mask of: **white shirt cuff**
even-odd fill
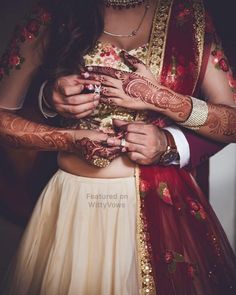
[[[43,93],[44,88],[47,83],[47,81],[46,81],[41,85],[38,98],[38,102],[39,108],[41,112],[45,118],[52,118],[58,115],[57,114],[57,113],[48,109],[44,102],[45,99]]]
[[[21,101],[20,105],[19,105],[15,107],[7,107],[9,106],[0,105],[0,109],[8,110],[11,111],[15,111],[20,110],[23,106],[25,98],[24,96],[21,100]]]
[[[181,130],[181,129],[176,126],[170,126],[168,127],[163,128],[167,130],[172,134],[172,135],[175,141],[176,146],[180,157],[179,163],[171,163],[174,164],[179,164],[180,166],[180,168],[182,168],[188,164],[190,160],[190,151],[189,144],[184,134]]]

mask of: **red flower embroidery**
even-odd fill
[[[39,33],[42,26],[49,23],[51,19],[51,17],[49,13],[41,8],[36,8],[33,12],[31,16],[26,19],[22,25],[16,28],[14,38],[10,41],[9,48],[3,56],[0,61],[0,66],[1,70],[0,75],[1,80],[5,74],[9,74],[10,70],[15,69],[13,68],[20,69],[21,64],[26,60],[19,54],[21,44],[27,40],[30,40],[38,36]]]
[[[217,44],[214,50],[211,51],[211,56],[212,54],[213,60],[212,58],[213,63],[217,69],[221,69],[223,71],[227,73],[227,77],[228,79],[229,85],[233,93],[235,101],[236,103],[236,84],[235,80],[232,75],[227,58],[224,55],[223,49],[221,48],[220,44]]]
[[[173,205],[173,203],[170,192],[168,188],[167,183],[163,182],[162,181],[159,185],[158,190],[158,192],[161,198],[166,204]]]
[[[190,19],[191,13],[190,7],[189,3],[181,3],[178,5],[179,11],[177,17],[177,25],[182,25]]]
[[[21,58],[17,55],[13,55],[9,57],[9,64],[12,66],[16,66],[20,65],[21,61]]]
[[[191,209],[196,212],[198,212],[200,209],[200,207],[198,203],[192,200],[190,201],[189,202],[190,209]]]
[[[221,69],[225,72],[228,72],[229,71],[229,67],[228,62],[225,58],[221,58],[219,62],[219,65]]]
[[[164,261],[168,266],[168,270],[170,273],[174,273],[175,272],[177,267],[177,263],[181,263],[184,262],[184,257],[183,255],[173,251],[167,250],[166,250],[163,255],[163,259]]]
[[[203,207],[199,202],[195,200],[189,199],[188,201],[188,205],[190,210],[190,214],[196,218],[197,219],[202,221],[206,219],[207,217],[206,213]]]
[[[141,179],[140,182],[140,191],[141,197],[145,196],[146,192],[150,189],[150,184],[145,180]]]

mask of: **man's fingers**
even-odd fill
[[[75,94],[80,94],[84,89],[84,85],[79,84],[77,85],[72,86],[68,85],[66,86],[58,85],[57,87],[59,91],[62,95],[68,96],[77,95]]]
[[[83,94],[71,96],[64,98],[62,104],[65,105],[81,105],[87,103],[89,103],[95,101],[99,101],[100,96],[96,94],[92,93],[90,94]]]
[[[125,138],[127,142],[143,146],[145,146],[146,142],[146,136],[144,134],[130,133],[131,132],[127,133],[126,137]]]
[[[136,121],[131,123],[126,121],[123,121],[118,119],[114,119],[113,122],[114,125],[122,130],[124,130],[128,132],[131,132],[141,134],[146,134],[146,131],[144,127],[146,125],[141,121]]]
[[[141,164],[143,164],[144,163],[146,159],[145,158],[141,153],[135,152],[128,152],[127,154],[130,159],[134,162]]]
[[[57,107],[57,111],[61,113],[67,113],[73,115],[78,115],[91,110],[91,111],[98,105],[99,101],[93,101],[95,102],[86,103],[78,105],[60,105]]]

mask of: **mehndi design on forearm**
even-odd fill
[[[159,84],[154,85],[151,81],[148,80],[136,73],[125,72],[106,67],[93,66],[92,71],[96,74],[107,75],[122,81],[122,86],[125,93],[131,97],[129,98],[136,100],[140,100],[146,103],[151,104],[156,107],[156,110],[160,112],[169,116],[169,112],[171,112],[172,119],[178,122],[181,122],[186,120],[191,110],[191,99],[188,98],[180,94],[178,94],[167,88]],[[90,69],[88,68],[91,72],[91,66]]]
[[[1,118],[0,123],[0,143],[15,148],[22,148],[43,151],[62,151],[78,153],[80,155],[86,160],[92,163],[100,157],[107,159],[109,162],[120,155],[121,151],[121,147],[111,147],[103,146],[102,142],[90,140],[90,139],[83,136],[81,139],[75,139],[74,132],[80,132],[80,130],[70,130],[53,127],[29,121],[9,112],[1,111],[0,114]]]
[[[232,141],[236,142],[236,108],[232,108],[224,105],[218,105],[208,104],[208,117],[206,122],[204,125],[205,128],[209,129],[209,132],[214,135],[232,136]]]
[[[15,115],[11,113],[5,112],[0,112],[1,119],[0,122],[0,142],[11,147],[16,148],[21,148],[32,149],[42,151],[75,151],[75,146],[73,142],[74,141],[73,136],[69,131],[45,125],[32,122]]]
[[[176,93],[165,87],[161,85],[155,85],[151,82],[136,74],[135,73],[127,74],[123,72],[118,72],[117,76],[122,82],[123,90],[130,96],[135,99],[138,99],[150,104],[154,105],[158,111],[163,112],[169,111],[175,114],[175,121],[181,121],[185,120],[188,115],[191,108],[191,100],[187,99],[182,95]]]
[[[131,97],[131,99],[141,100],[155,106],[157,111],[162,113],[183,126],[190,129],[195,129],[199,133],[217,140],[224,142],[236,141],[236,109],[232,107],[224,105],[215,105],[201,101],[195,98],[192,98],[198,102],[193,108],[191,97],[178,94],[167,88],[159,84],[155,85],[150,81],[135,73],[123,72],[109,68],[103,67],[98,67],[94,66],[92,70],[94,73],[102,75],[107,75],[121,80],[124,92]],[[199,124],[199,118],[196,114],[202,111],[202,105],[204,102],[206,112],[203,113],[204,117]],[[191,127],[189,124],[185,124],[191,116],[197,120],[191,120]]]

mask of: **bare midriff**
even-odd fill
[[[118,178],[125,177],[134,176],[135,163],[130,161],[127,156],[122,156],[117,158],[110,163],[110,165],[105,168],[100,168],[92,165],[88,163],[77,155],[63,152],[58,154],[58,164],[59,168],[69,173],[80,176],[96,178]]]

